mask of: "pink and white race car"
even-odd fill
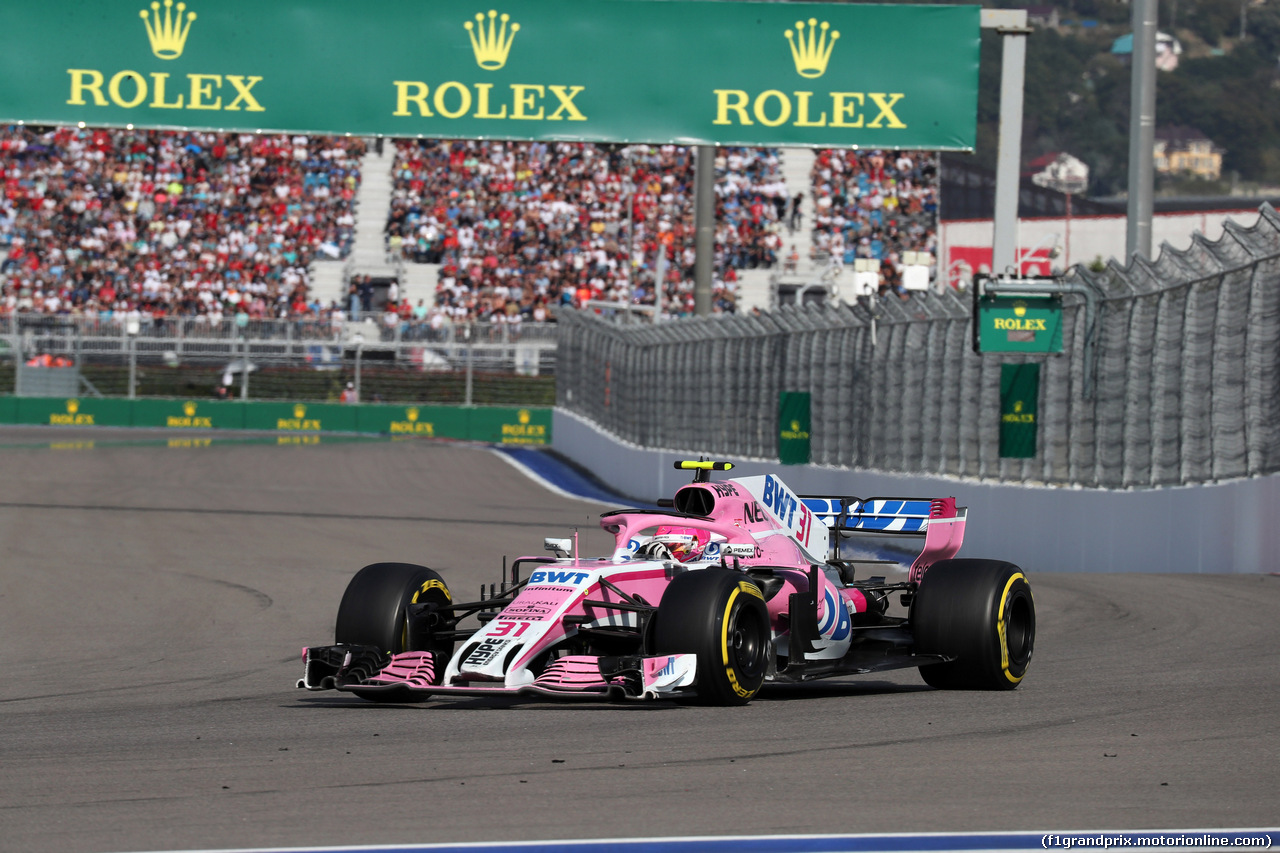
[[[687,698],[713,704],[745,704],[766,685],[917,666],[927,684],[943,688],[1011,690],[1021,682],[1032,656],[1036,619],[1031,591],[1022,569],[1003,561],[954,558],[962,541],[967,512],[951,499],[800,497],[774,474],[711,482],[709,473],[733,468],[726,462],[686,461],[675,466],[695,471],[694,480],[654,510],[625,509],[603,513],[600,525],[615,537],[615,549],[605,557],[580,558],[573,539],[546,539],[554,557],[520,557],[500,586],[476,602],[456,602],[443,577],[426,566],[376,562],[360,570],[349,583],[338,610],[334,644],[306,648],[300,688],[344,690],[371,700],[403,702],[455,695],[506,695],[622,699]],[[886,581],[884,561],[841,557],[841,544],[863,534],[913,537],[922,545],[902,581]],[[890,596],[896,593],[905,615],[890,615]],[[471,616],[480,627],[459,628]]]

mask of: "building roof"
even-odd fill
[[[1192,142],[1213,142],[1210,138],[1198,129],[1190,126],[1168,125],[1161,127],[1157,127],[1154,131],[1154,139],[1174,145],[1186,145]]]
[[[1038,173],[1051,164],[1057,161],[1062,152],[1056,152],[1047,153],[1028,162],[1023,172],[1024,175],[1028,175]]]
[[[1115,55],[1131,55],[1133,51],[1133,34],[1129,33],[1114,39],[1110,52]],[[1169,34],[1157,31],[1157,46],[1163,43],[1177,54],[1182,54],[1182,47],[1177,38]]]

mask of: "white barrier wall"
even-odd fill
[[[956,497],[959,505],[970,507],[961,557],[987,557],[1013,561],[1029,571],[1114,572],[1249,573],[1280,571],[1280,475],[1201,486],[1131,491],[1037,488],[922,477],[728,459],[736,464],[731,477],[776,472],[799,494],[850,495],[861,497]],[[596,475],[601,481],[627,496],[652,502],[691,481],[690,473],[673,469],[674,462],[697,454],[650,450],[622,444],[577,415],[556,408],[553,415],[553,450]]]
[[[1035,274],[1049,274],[1052,270],[1064,270],[1074,264],[1090,264],[1100,257],[1104,262],[1113,258],[1122,262],[1126,257],[1127,221],[1124,215],[1018,219],[1017,255],[1042,266]],[[1249,209],[1154,214],[1152,223],[1153,251],[1158,258],[1161,245],[1166,242],[1175,249],[1184,250],[1190,247],[1193,233],[1198,231],[1213,242],[1223,237],[1225,221],[1230,220],[1243,227],[1252,227],[1258,219],[1258,210],[1255,206]],[[979,272],[983,258],[989,265],[993,234],[992,220],[958,220],[941,222],[939,232],[939,258],[948,265],[964,258],[980,261],[972,271]],[[1058,254],[1050,259],[1049,254],[1055,248]]]

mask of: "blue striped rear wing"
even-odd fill
[[[910,534],[924,534],[934,510],[934,501],[929,499],[876,498],[864,500],[852,497],[834,498],[802,497],[802,501],[828,528],[844,530]]]

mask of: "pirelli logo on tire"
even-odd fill
[[[423,583],[418,591],[414,595],[412,599],[412,603],[418,603],[421,597],[433,589],[438,591],[443,595],[446,600],[452,600],[449,592],[445,584],[441,580],[431,579]]]

